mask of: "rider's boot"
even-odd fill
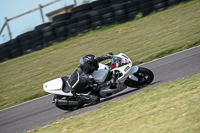
[[[97,94],[93,92],[91,92],[88,96],[90,100],[91,105],[92,104],[96,104],[99,103],[100,99],[100,96]]]
[[[93,92],[91,92],[87,95],[82,95],[81,98],[84,103],[88,103],[95,104],[99,103],[100,99],[100,96],[97,94]]]
[[[116,89],[118,84],[119,84],[118,79],[118,74],[114,73],[116,74],[113,74],[113,76],[110,82],[111,82],[110,85],[110,89]]]

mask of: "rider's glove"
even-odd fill
[[[113,53],[111,52],[110,51],[107,55],[108,58],[111,59],[112,59]]]
[[[112,55],[106,55],[106,56],[108,59],[112,59]]]

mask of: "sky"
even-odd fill
[[[0,31],[5,21],[5,17],[9,18],[8,19],[16,16],[31,10],[39,7],[39,4],[44,5],[53,1],[56,1],[54,0],[0,0]],[[8,22],[11,31],[12,37],[13,39],[17,37],[19,35],[28,31],[32,30],[38,25],[42,24],[42,20],[41,18],[40,11],[38,10],[31,13],[27,14],[23,16],[12,20]],[[46,7],[42,8],[44,18],[45,22],[48,22],[49,20],[46,14],[55,10],[62,8],[66,6],[72,5],[74,4],[74,0],[62,0]],[[0,44],[9,41],[9,36],[8,31],[6,26],[0,36]],[[82,0],[76,0],[78,6],[79,5],[84,1]],[[94,0],[89,0],[92,1]]]

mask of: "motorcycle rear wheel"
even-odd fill
[[[131,78],[127,78],[126,82],[125,80],[125,85],[126,85],[133,88],[140,88],[150,84],[153,80],[154,79],[154,75],[152,71],[147,68],[141,67],[140,66],[137,72],[133,74],[138,80],[138,81],[130,79]]]

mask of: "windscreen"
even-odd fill
[[[119,57],[114,57],[112,60],[112,64],[111,68],[120,67],[129,63],[131,62],[127,60],[127,59]]]

